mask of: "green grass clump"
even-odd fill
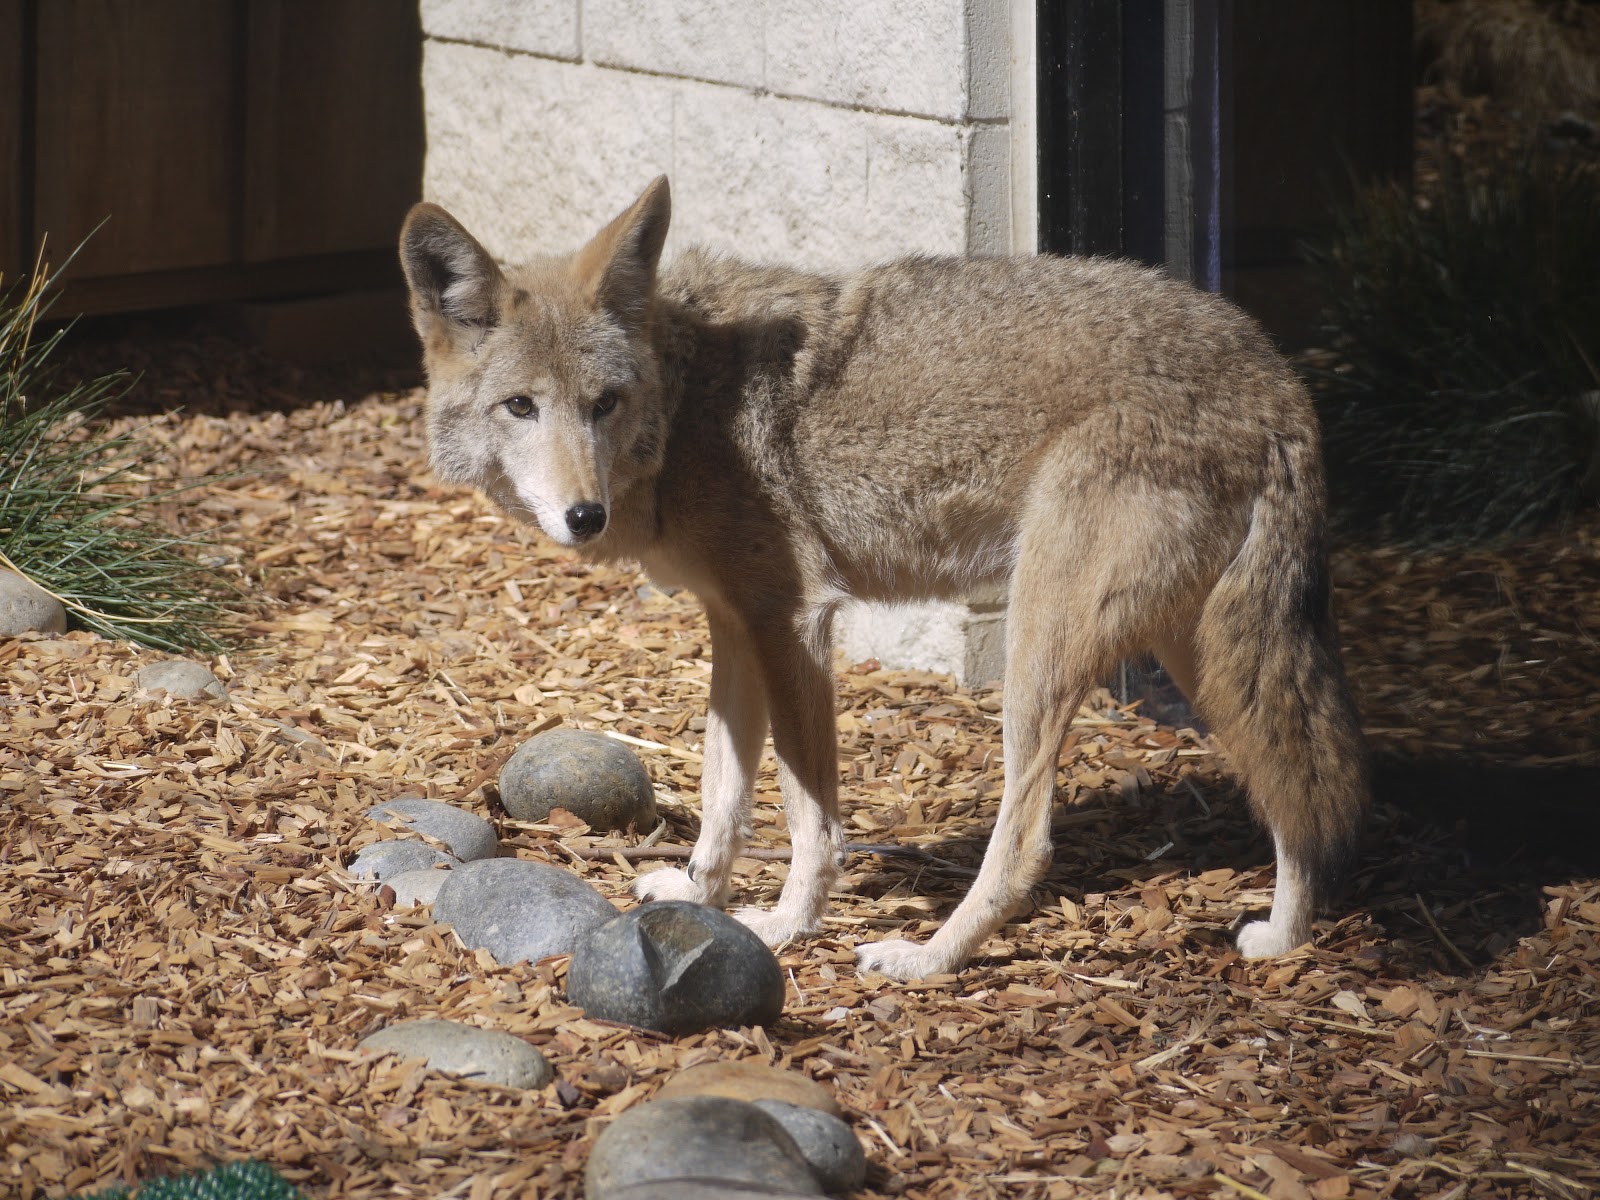
[[[241,1161],[222,1165],[201,1173],[157,1179],[138,1185],[131,1190],[119,1187],[97,1194],[93,1200],[300,1200],[300,1193],[271,1168],[261,1162]]]
[[[54,278],[36,270],[28,280],[0,293],[0,566],[25,576],[63,602],[74,626],[172,651],[222,649],[232,616],[228,602],[236,592],[216,570],[195,557],[202,547],[192,539],[173,534],[159,519],[159,508],[195,484],[152,490],[159,450],[141,441],[136,431],[107,432],[101,415],[133,382],[125,373],[56,388],[49,358],[67,332],[64,327],[45,334],[37,328]]]
[[[1588,500],[1600,454],[1600,284],[1600,183],[1595,172],[1535,160],[1516,170],[1486,174],[1446,173],[1435,192],[1419,203],[1399,188],[1374,191],[1342,216],[1332,244],[1313,253],[1325,295],[1324,324],[1339,365],[1311,372],[1319,392],[1335,506],[1346,520],[1408,541],[1428,543],[1491,540],[1569,515]]]

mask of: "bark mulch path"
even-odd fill
[[[424,793],[493,814],[492,769],[534,726],[551,720],[630,738],[657,782],[671,845],[692,840],[709,665],[706,628],[688,596],[663,596],[627,572],[580,566],[426,473],[416,396],[400,395],[269,412],[263,405],[159,420],[175,472],[243,471],[194,495],[172,518],[233,548],[263,602],[242,648],[212,664],[232,689],[228,704],[150,700],[132,679],[155,655],[79,633],[0,646],[0,1192],[28,1200],[244,1157],[266,1159],[313,1197],[576,1197],[594,1134],[681,1067],[722,1056],[782,1063],[834,1087],[870,1154],[869,1196],[1582,1197],[1600,1182],[1600,867],[1594,810],[1600,769],[1600,522],[1502,551],[1435,556],[1346,547],[1335,563],[1351,668],[1384,769],[1385,795],[1346,909],[1321,926],[1316,945],[1275,963],[1246,964],[1230,949],[1229,928],[1269,900],[1271,855],[1206,742],[1092,698],[1063,752],[1057,861],[1035,904],[960,974],[909,986],[857,977],[851,949],[865,938],[927,934],[959,898],[980,858],[1000,788],[999,694],[920,674],[841,666],[842,765],[853,841],[919,847],[924,857],[856,856],[824,937],[781,952],[790,994],[777,1026],[669,1040],[587,1021],[562,1001],[563,962],[498,967],[416,913],[391,911],[340,869],[363,844],[387,835],[361,813],[393,795]],[[356,1041],[386,1022],[425,1015],[482,1023],[527,1037],[549,1055],[561,1081],[535,1094],[469,1085],[390,1061],[358,1061]],[[657,865],[609,853],[638,839],[501,822],[514,853],[577,871],[622,904],[633,873]],[[768,857],[742,863],[746,900],[770,901],[785,864]],[[762,779],[756,845],[786,845],[770,769]]]

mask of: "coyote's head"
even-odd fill
[[[666,433],[657,361],[650,339],[656,268],[671,215],[667,179],[661,176],[626,210],[577,253],[503,269],[462,225],[436,204],[417,204],[404,222],[400,250],[429,380],[428,417],[432,465],[442,480],[478,486],[511,515],[538,524],[549,537],[567,546],[591,542],[607,529],[612,503],[636,481],[659,471]]]

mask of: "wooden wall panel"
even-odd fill
[[[26,258],[25,245],[27,239],[22,189],[25,176],[23,158],[23,124],[25,117],[25,81],[23,69],[23,24],[21,0],[0,0],[0,285],[8,285],[18,277]]]
[[[242,54],[241,11],[236,4],[209,0],[53,0],[38,7],[36,233],[48,233],[56,258],[109,218],[84,249],[71,273],[76,278],[226,264],[236,257],[242,99],[236,66]]]
[[[1233,136],[1236,160],[1233,214],[1237,228],[1234,252],[1241,263],[1296,261],[1298,241],[1331,225],[1331,206],[1347,202],[1357,186],[1382,178],[1410,179],[1413,69],[1409,4],[1352,4],[1344,0],[1234,0]]]
[[[249,135],[245,193],[245,258],[251,261],[368,248],[393,249],[406,209],[420,197],[424,138],[420,80],[422,39],[416,5],[386,0],[326,0],[322,4],[283,0],[250,0],[248,86]]]

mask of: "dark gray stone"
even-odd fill
[[[465,861],[494,857],[498,850],[498,839],[493,825],[476,814],[440,801],[415,797],[401,797],[369,809],[367,814],[370,818],[413,830],[443,842],[457,859]]]
[[[433,915],[436,921],[451,924],[464,944],[471,949],[485,948],[502,965],[524,960],[533,961],[574,951],[578,945],[617,916],[617,909],[579,877],[553,866],[512,858],[494,858],[466,863],[452,870],[433,903]]]
[[[754,1105],[775,1118],[791,1136],[825,1191],[831,1194],[853,1192],[865,1183],[867,1159],[859,1141],[849,1126],[839,1118],[811,1107],[770,1100],[756,1100]]]
[[[594,1143],[585,1173],[585,1194],[588,1200],[617,1200],[644,1185],[705,1180],[802,1195],[820,1195],[821,1187],[794,1141],[777,1120],[750,1103],[721,1097],[699,1096],[655,1101],[634,1107],[612,1121]]]
[[[141,669],[136,676],[137,687],[149,692],[163,692],[171,696],[184,699],[203,699],[221,700],[227,697],[227,690],[220,680],[204,665],[188,660],[174,659],[155,663]]]
[[[554,1076],[547,1059],[527,1041],[506,1033],[445,1020],[421,1019],[396,1023],[363,1039],[357,1049],[372,1054],[388,1053],[404,1059],[424,1059],[429,1068],[474,1081],[527,1089],[543,1088]]]
[[[781,1015],[785,993],[784,976],[775,956],[755,933],[722,911],[682,900],[644,904],[617,918],[585,940],[574,951],[567,982],[569,999],[591,1016],[678,1036],[711,1028],[770,1024]]]
[[[625,746],[603,735],[579,730],[554,729],[539,735],[522,745],[502,767],[497,784],[505,809],[518,821],[543,822],[553,808],[564,808],[598,831],[647,830],[657,822],[653,788],[643,765]]]
[[[417,840],[400,839],[370,844],[362,849],[348,865],[348,872],[358,879],[386,882],[399,875],[431,868],[437,864],[444,864],[454,868],[460,863],[444,852]]]
[[[59,634],[65,631],[67,623],[66,610],[60,601],[25,577],[6,569],[0,569],[0,636],[12,637],[28,632]]]

